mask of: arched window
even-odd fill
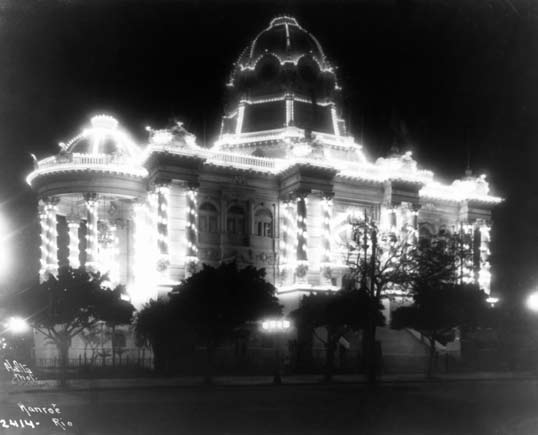
[[[263,208],[256,211],[255,216],[255,231],[258,236],[265,237],[273,237],[272,225],[273,227],[273,220],[272,213],[268,210]]]
[[[216,207],[212,204],[208,202],[202,203],[199,208],[199,231],[206,233],[218,233],[218,211]]]
[[[245,217],[245,212],[243,208],[239,206],[232,206],[228,209],[227,218],[227,232],[230,234],[246,234],[245,227],[246,220]]]

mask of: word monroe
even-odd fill
[[[53,415],[57,415],[61,414],[60,408],[56,404],[52,403],[48,406],[40,407],[35,407],[27,406],[20,402],[18,402],[17,405],[22,413],[26,413],[30,417],[36,414]],[[72,421],[67,421],[60,417],[52,417],[51,420],[55,426],[60,428],[65,431],[68,427],[72,427],[73,425]]]
[[[30,418],[34,414],[45,414],[52,415],[61,414],[61,412],[57,405],[53,403],[49,406],[39,407],[35,407],[27,406],[20,402],[18,402],[17,405],[22,413],[26,413]]]

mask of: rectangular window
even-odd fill
[[[237,226],[236,231],[237,229],[237,234],[243,234],[245,233],[244,228],[245,230],[245,220],[242,218],[238,218],[237,221]]]
[[[257,225],[257,234],[258,236],[262,236],[263,235],[262,226],[263,225],[262,222],[258,222]]]
[[[232,218],[228,218],[227,221],[227,232],[232,234],[236,232],[235,224],[235,220]]]
[[[199,231],[202,232],[207,232],[208,230],[208,226],[207,217],[205,216],[199,216]]]
[[[210,216],[209,218],[208,231],[212,233],[216,233],[218,231],[217,228],[217,217],[215,216]]]

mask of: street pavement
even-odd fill
[[[180,387],[189,388],[203,386],[203,378],[198,376],[184,376],[180,377],[154,377],[122,378],[77,378],[68,380],[69,390],[146,388],[161,387],[165,388]],[[379,383],[386,384],[398,383],[437,382],[495,381],[526,380],[532,381],[538,378],[537,374],[533,372],[468,372],[438,373],[433,378],[427,379],[423,373],[399,374],[386,374],[379,377]],[[3,392],[40,391],[51,391],[60,389],[59,381],[51,379],[40,380],[35,383],[12,385],[10,377],[0,382],[0,398]],[[272,384],[273,376],[219,376],[214,378],[214,383],[218,386],[266,386]],[[323,381],[322,375],[307,374],[282,376],[282,383],[289,385],[316,385]],[[333,375],[334,383],[363,384],[367,382],[366,377],[361,374],[350,374],[348,375]]]
[[[538,435],[538,384],[536,380],[524,379],[489,380],[460,380],[456,382],[406,382],[381,384],[374,392],[361,383],[265,385],[220,385],[209,387],[196,386],[163,388],[158,386],[60,391],[15,391],[4,395],[0,407],[0,425],[2,435],[25,434],[55,435],[60,434],[97,435],[178,434],[192,435],[201,434],[316,434],[423,435],[427,434],[490,435]]]

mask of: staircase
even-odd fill
[[[376,340],[381,341],[382,359],[382,371],[385,373],[395,374],[418,373],[423,373],[427,364],[428,354],[428,347],[419,340],[409,330],[394,330],[387,327],[378,327],[376,333]]]

